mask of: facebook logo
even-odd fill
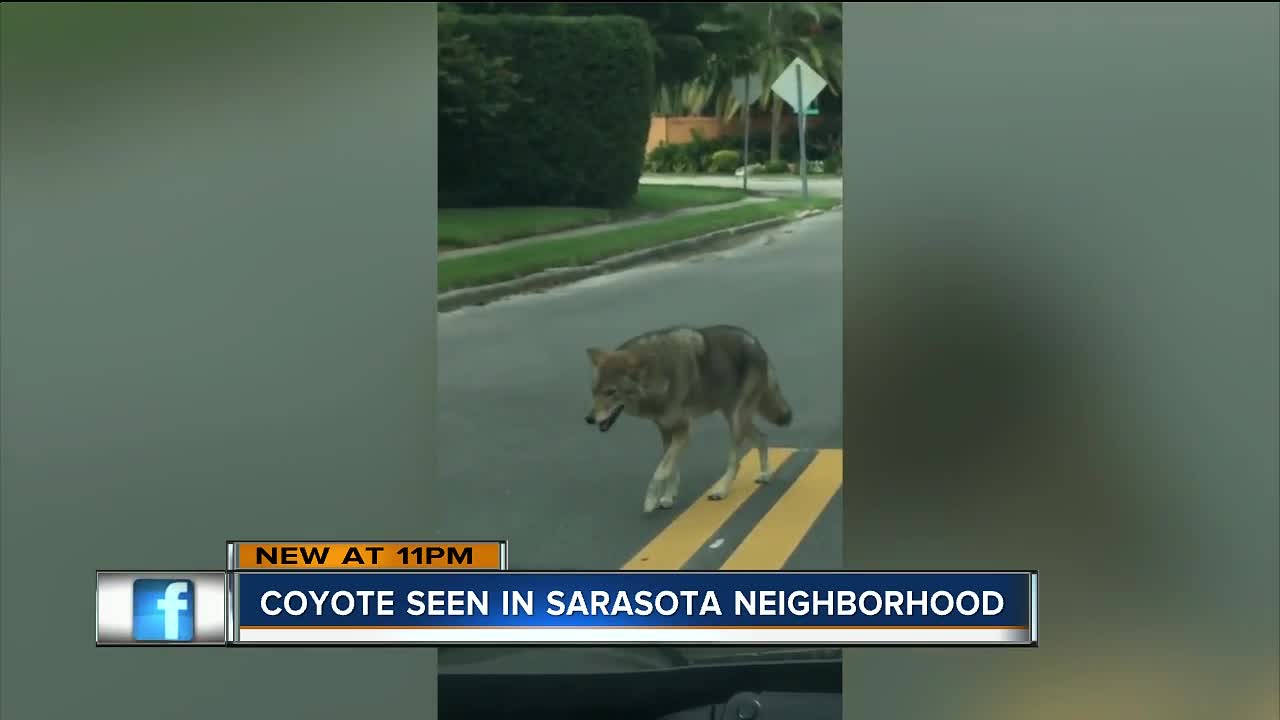
[[[194,586],[191,581],[183,579],[138,579],[133,582],[133,640],[138,641],[191,642],[194,637]]]

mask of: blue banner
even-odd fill
[[[238,627],[282,629],[329,628],[565,628],[843,629],[926,629],[945,630],[1018,629],[1034,627],[1034,574],[1022,572],[900,573],[815,572],[333,572],[235,572]]]

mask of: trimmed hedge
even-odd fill
[[[508,15],[449,15],[440,18],[441,36],[465,35],[488,56],[510,58],[505,67],[520,77],[514,89],[522,99],[499,117],[494,130],[441,126],[439,141],[440,200],[443,206],[562,205],[614,208],[626,205],[634,196],[643,166],[654,86],[653,40],[644,22],[630,17],[543,17]]]

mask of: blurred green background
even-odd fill
[[[859,569],[1035,568],[1042,572],[1042,645],[1033,651],[860,649],[845,654],[845,715],[855,718],[1276,718],[1280,712],[1278,569],[1280,470],[1277,465],[1280,145],[1280,65],[1277,4],[996,4],[848,3],[845,12],[845,563]]]
[[[434,473],[435,137],[435,9],[432,4],[3,4],[0,8],[0,509],[0,570],[3,583],[0,708],[3,718],[149,717],[353,717],[377,708],[400,717],[435,717],[436,663],[432,649],[238,650],[94,649],[92,574],[95,569],[190,569],[223,567],[226,539],[420,537]]]

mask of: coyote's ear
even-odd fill
[[[598,367],[603,359],[606,353],[605,351],[598,348],[588,348],[586,352],[590,362],[594,366]]]

